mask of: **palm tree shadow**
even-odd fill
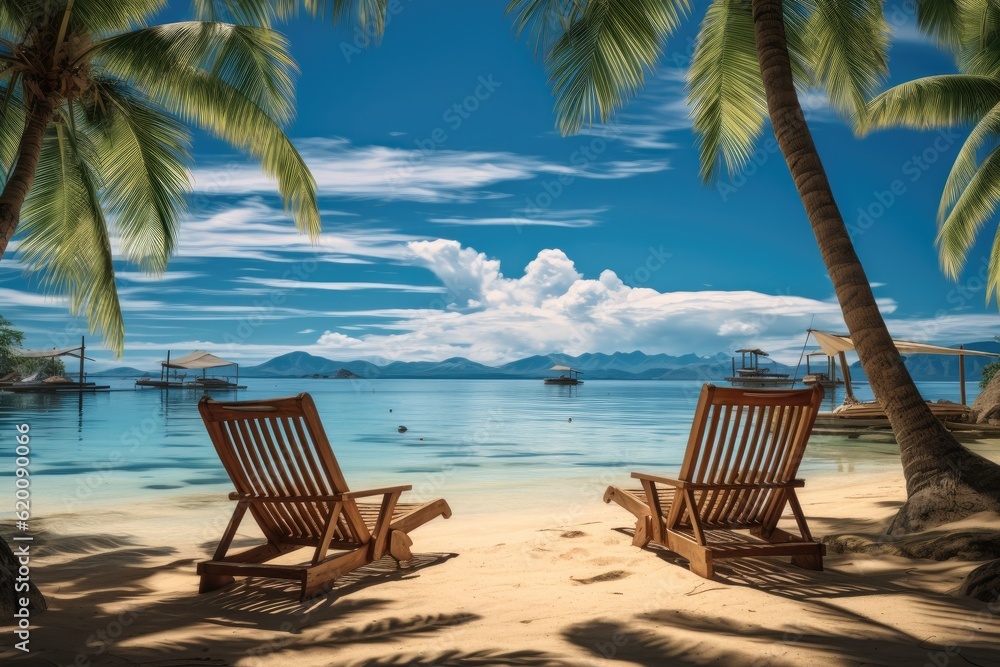
[[[420,570],[454,559],[455,553],[422,553],[401,567],[388,557],[336,579],[326,595],[300,603],[298,587],[270,579],[245,579],[212,593],[199,595],[193,557],[164,563],[161,556],[173,553],[174,548],[138,548],[126,539],[120,548],[85,554],[38,572],[43,590],[70,593],[69,597],[53,596],[54,612],[32,620],[40,636],[60,636],[59,645],[77,647],[73,653],[58,649],[33,651],[29,656],[13,656],[35,665],[44,660],[54,664],[73,664],[80,654],[96,665],[113,654],[123,665],[179,660],[178,664],[231,664],[250,655],[309,648],[319,642],[335,648],[363,642],[391,642],[406,635],[433,632],[479,620],[475,614],[430,614],[408,618],[385,618],[362,627],[351,627],[350,623],[391,605],[389,599],[350,599],[350,595],[378,584],[413,578]],[[156,587],[143,582],[154,577],[171,577],[183,587],[175,594],[142,604],[143,595],[164,589],[162,579]],[[82,607],[96,611],[82,623],[61,623],[60,607]],[[205,624],[257,631],[233,633],[231,638],[203,640]],[[299,647],[295,636],[311,627],[309,645]],[[102,535],[76,551],[111,544]],[[118,634],[110,640],[101,639],[108,628],[115,628]],[[207,652],[219,662],[205,662]]]

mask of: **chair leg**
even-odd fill
[[[635,530],[632,542],[635,547],[643,548],[647,546],[651,540],[650,530],[651,517],[647,515],[638,519],[635,525]]]
[[[689,567],[691,572],[707,579],[711,579],[714,574],[714,569],[711,552],[703,551],[699,553],[685,554],[689,561]]]
[[[235,581],[234,577],[227,575],[212,575],[204,574],[200,576],[199,594],[210,592],[219,589],[228,585]]]
[[[823,556],[818,554],[816,555],[800,555],[792,556],[791,561],[792,565],[805,569],[819,571],[823,571]]]
[[[405,532],[397,530],[391,530],[389,537],[389,554],[398,562],[410,561],[413,557],[410,547],[412,544],[412,539]]]

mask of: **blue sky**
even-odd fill
[[[555,131],[550,90],[529,46],[515,41],[501,2],[399,0],[378,48],[357,49],[358,34],[306,19],[284,26],[302,71],[298,81],[298,118],[289,130],[319,182],[324,233],[315,246],[296,233],[274,189],[254,165],[205,135],[196,137],[196,187],[177,253],[164,277],[155,280],[120,264],[119,285],[126,318],[126,352],[120,363],[91,336],[98,364],[153,368],[169,349],[180,355],[198,347],[251,364],[297,348],[335,359],[441,359],[457,355],[492,364],[538,353],[631,351],[710,354],[750,343],[795,359],[807,325],[844,330],[833,291],[784,163],[765,141],[746,175],[703,186],[684,97],[684,74],[695,24],[691,22],[668,46],[660,68],[612,125],[567,138]],[[945,343],[990,339],[1000,325],[996,304],[986,306],[982,279],[989,241],[976,248],[959,283],[944,279],[934,250],[935,214],[944,179],[965,135],[893,131],[858,140],[818,94],[804,99],[814,134],[859,252],[894,336]],[[79,339],[85,323],[68,316],[65,303],[38,293],[38,282],[7,258],[0,265],[2,314],[25,330],[31,347],[50,347]],[[908,22],[893,20],[892,81],[954,70],[951,60],[917,35]]]

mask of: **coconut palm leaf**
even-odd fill
[[[878,95],[868,104],[867,113],[860,121],[857,130],[864,135],[873,130],[894,127],[905,127],[917,129],[929,129],[976,123],[1000,101],[1000,80],[988,76],[956,74],[926,77],[898,85]]]
[[[581,18],[585,0],[510,0],[505,12],[515,14],[514,24],[515,36],[519,38],[526,33],[529,43],[533,43],[536,57],[548,52],[555,41],[570,28],[571,24]]]
[[[723,163],[731,174],[743,168],[753,152],[755,143],[760,135],[767,112],[762,78],[757,58],[750,0],[715,0],[708,9],[701,25],[697,44],[688,73],[689,100],[700,153],[702,178],[707,181],[714,179]],[[808,82],[808,54],[805,43],[807,13],[801,3],[786,3],[784,9],[789,54],[798,81]]]
[[[289,52],[289,44],[283,36],[272,30],[255,26],[190,21],[158,25],[107,38],[95,44],[91,51],[95,63],[107,76],[123,79],[140,88],[151,82],[162,83],[162,77],[183,77],[185,72],[192,69],[208,72],[228,84],[279,123],[287,123],[294,115],[294,87],[293,74],[296,68]]]
[[[66,3],[66,9],[69,13],[68,29],[99,37],[104,35],[126,31],[148,24],[152,17],[166,6],[166,0],[116,0],[112,2],[107,0],[74,0]]]
[[[297,15],[299,8],[299,0],[194,0],[193,4],[197,19],[214,22],[218,21],[267,27],[278,21],[287,20]],[[328,14],[333,21],[357,25],[368,38],[377,41],[383,35],[388,7],[388,0],[303,0],[302,5],[310,15],[326,18]]]
[[[25,205],[21,224],[24,234],[20,249],[23,261],[30,270],[40,273],[45,289],[69,297],[72,313],[85,315],[92,331],[99,331],[107,345],[115,350],[121,350],[124,342],[124,325],[115,283],[111,244],[106,220],[98,192],[100,187],[99,176],[93,167],[99,153],[85,136],[77,136],[68,122],[68,113],[65,109],[63,118],[53,124],[44,141],[31,195]]]
[[[205,31],[183,24],[169,24],[110,38],[95,47],[95,57],[107,74],[129,81],[155,104],[184,121],[206,130],[260,161],[263,171],[277,181],[279,191],[300,230],[315,235],[319,233],[320,225],[315,182],[303,160],[282,130],[282,120],[289,116],[290,99],[282,99],[276,91],[284,91],[281,64],[268,61],[274,71],[267,71],[260,61],[244,57],[240,48],[229,51],[226,69],[217,70],[218,57],[215,51],[225,48],[216,41],[238,40],[237,32],[247,38],[273,32],[265,29],[244,26],[239,30],[211,30],[214,48],[205,52]],[[265,86],[254,81],[255,73],[263,72],[273,82]],[[279,50],[284,43],[272,41],[268,47]]]
[[[976,125],[962,146],[950,172],[943,191],[938,213],[938,220],[942,223],[947,217],[948,211],[958,200],[971,181],[977,169],[977,158],[987,147],[992,148],[1000,137],[1000,103],[991,109]]]
[[[1000,200],[1000,148],[994,148],[981,163],[939,229],[937,240],[942,266],[948,277],[957,278],[965,264],[968,252],[974,244],[977,236],[983,225],[996,211]],[[990,289],[988,299],[996,293],[998,274],[991,266],[990,275]]]
[[[24,127],[26,115],[20,90],[15,82],[7,81],[7,85],[0,90],[0,187],[4,186],[8,174],[12,168],[16,157],[20,140]]]
[[[0,38],[7,39],[15,39],[23,35],[31,17],[41,9],[41,0],[0,0]]]
[[[96,147],[102,184],[101,201],[106,211],[113,219],[119,234],[122,254],[144,270],[156,273],[164,271],[175,246],[179,213],[184,210],[185,194],[190,190],[190,133],[181,122],[151,105],[135,92],[114,81],[98,80],[96,84],[100,101],[77,114],[76,125]]]
[[[692,108],[693,122],[700,154],[702,179],[707,181],[716,177],[719,166],[724,162],[730,174],[741,170],[753,153],[755,140],[759,137],[767,112],[762,78],[757,59],[750,2],[745,0],[715,0],[709,7],[701,24],[698,41],[688,73],[688,102]]]
[[[940,45],[951,48],[955,48],[959,44],[960,22],[960,0],[920,0],[917,4],[917,26],[923,32],[935,38]]]
[[[688,9],[688,0],[603,0],[582,2],[582,10],[574,12],[566,29],[552,43],[545,56],[556,99],[557,125],[564,135],[575,133],[585,124],[608,120],[622,105],[642,88],[646,73],[654,67],[662,52],[663,42],[676,28]],[[550,3],[514,0],[507,8],[517,14],[516,25],[546,25],[551,9]]]
[[[815,75],[815,83],[827,93],[833,107],[846,115],[863,114],[868,100],[874,95],[888,71],[889,29],[884,19],[881,0],[815,0],[805,31],[811,39],[812,64]]]

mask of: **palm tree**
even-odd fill
[[[985,223],[994,215],[1000,202],[1000,148],[995,145],[1000,131],[1000,15],[993,3],[981,2],[955,3],[954,10],[929,25],[942,44],[954,51],[961,73],[926,77],[895,86],[875,97],[868,105],[868,112],[858,125],[859,133],[864,134],[877,129],[904,127],[919,129],[938,129],[973,126],[972,130],[957,156],[945,185],[938,211],[939,232],[937,242],[942,268],[948,277],[957,281],[966,263],[967,256]],[[987,271],[986,301],[1000,295],[1000,230],[994,231],[994,243]]]
[[[320,231],[315,182],[303,160],[283,131],[294,115],[294,65],[285,38],[270,27],[273,21],[291,16],[297,10],[298,0],[195,0],[196,21],[151,25],[165,0],[0,0],[0,237],[0,259],[17,230],[21,229],[20,255],[29,268],[40,272],[46,289],[69,296],[72,311],[86,315],[92,330],[100,330],[107,346],[121,355],[124,338],[124,325],[115,283],[113,257],[116,242],[122,256],[150,274],[162,273],[175,246],[179,218],[190,184],[190,128],[204,129],[259,162],[276,185],[299,230],[314,236]],[[354,19],[376,37],[384,25],[386,0],[330,0],[333,18]],[[316,15],[326,10],[328,0],[306,0],[305,7]]]
[[[723,165],[732,173],[745,166],[768,118],[811,226],[865,372],[899,442],[908,498],[888,529],[893,535],[921,529],[979,511],[1000,509],[1000,466],[963,448],[930,412],[893,344],[847,230],[801,108],[798,90],[814,85],[827,93],[832,104],[844,114],[864,114],[865,104],[887,71],[888,32],[880,0],[714,0],[705,13],[688,75],[689,96],[701,154],[702,178],[714,178]],[[688,12],[688,0],[511,0],[517,34],[529,34],[547,67],[556,98],[557,125],[564,134],[576,133],[584,124],[607,120],[643,87],[646,74],[656,66],[667,40]],[[948,8],[949,2],[921,0],[921,21],[928,26],[932,12]]]
[[[176,243],[179,219],[190,184],[190,128],[205,130],[259,162],[264,172],[276,180],[278,189],[299,230],[314,236],[321,231],[315,181],[284,131],[294,113],[294,65],[285,38],[271,28],[272,22],[294,15],[298,0],[194,0],[197,21],[151,25],[152,18],[167,4],[161,0],[0,0],[0,259],[17,231],[22,232],[18,250],[27,267],[41,272],[46,289],[69,296],[73,312],[85,314],[92,329],[102,332],[106,344],[120,356],[124,341],[124,325],[116,287],[113,262],[115,239],[122,256],[148,273],[163,273]],[[305,9],[317,15],[329,10],[333,18],[356,21],[369,37],[377,40],[384,26],[387,0],[304,0]],[[0,538],[0,612],[10,615],[17,561],[6,543]],[[44,601],[32,585],[31,597],[35,612],[44,608]]]

